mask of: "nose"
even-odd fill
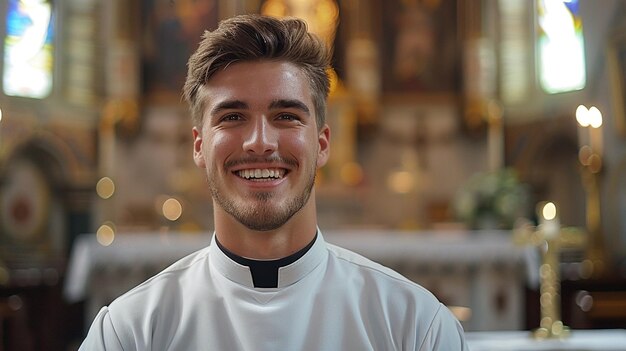
[[[278,139],[278,134],[276,129],[264,118],[258,118],[255,122],[251,124],[250,130],[244,140],[243,147],[246,152],[256,155],[268,155],[272,153],[277,149]]]

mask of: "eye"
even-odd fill
[[[242,116],[238,114],[231,113],[226,115],[221,118],[221,121],[227,122],[230,121],[238,121],[242,120]]]
[[[277,119],[281,120],[290,121],[297,121],[301,119],[296,115],[288,113],[282,113],[277,116]]]

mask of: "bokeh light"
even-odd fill
[[[547,220],[552,220],[556,218],[557,213],[557,209],[555,204],[551,202],[547,202],[543,207],[542,212],[543,217]]]
[[[589,125],[593,128],[597,128],[601,127],[603,122],[602,118],[602,114],[598,108],[594,106],[593,106],[589,109],[588,113],[588,117]]]
[[[99,196],[103,199],[107,199],[109,198],[114,194],[115,190],[115,185],[112,179],[108,177],[105,176],[98,181],[96,187],[96,191],[98,195]]]
[[[414,189],[415,185],[415,179],[412,173],[405,171],[399,171],[391,174],[388,178],[387,186],[394,192],[401,194],[405,194],[410,192]]]
[[[173,198],[169,198],[163,203],[162,210],[164,217],[171,221],[175,221],[181,217],[182,213],[182,205],[177,199]]]
[[[589,110],[583,105],[579,105],[576,110],[576,119],[580,126],[585,127],[589,126],[590,125],[589,116]]]
[[[113,223],[107,222],[99,227],[96,233],[96,237],[98,242],[103,246],[108,246],[112,244],[115,238],[115,227]]]

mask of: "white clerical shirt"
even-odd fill
[[[79,350],[104,350],[217,350],[230,351],[299,350],[344,351],[385,350],[456,351],[467,350],[461,326],[446,307],[441,304],[430,292],[389,269],[348,250],[326,243],[318,230],[317,238],[311,248],[295,262],[279,269],[277,288],[254,288],[249,267],[234,262],[216,245],[214,236],[211,245],[184,258],[115,300],[107,307],[101,308]]]

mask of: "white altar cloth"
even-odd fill
[[[560,339],[552,339],[540,340],[534,339],[529,331],[506,331],[484,332],[466,332],[466,340],[471,351],[626,351],[626,330],[620,329],[608,329],[606,330],[573,330],[568,338]]]
[[[453,265],[461,265],[506,264],[523,266],[528,263],[523,249],[514,245],[507,233],[500,231],[470,232],[438,231],[407,232],[367,230],[346,230],[342,231],[323,231],[326,241],[354,251],[373,260],[388,264],[394,261],[426,265],[444,264]],[[210,243],[211,234],[143,233],[116,234],[114,242],[109,246],[99,244],[94,234],[86,234],[78,236],[74,244],[69,264],[69,271],[65,286],[65,294],[68,300],[73,302],[81,300],[87,295],[88,284],[94,269],[103,265],[163,264],[165,266],[188,254],[200,249]]]
[[[390,267],[434,292],[448,305],[466,307],[472,314],[462,323],[466,330],[514,330],[523,328],[523,289],[525,273],[528,262],[525,248],[514,246],[509,232],[495,231],[470,232],[464,231],[436,231],[402,232],[369,229],[363,230],[322,231],[326,241],[347,248]],[[74,243],[65,281],[65,298],[71,302],[86,300],[86,320],[91,320],[98,310],[113,299],[185,255],[208,245],[211,238],[211,234],[143,233],[117,233],[111,246],[101,246],[93,234],[79,235]]]
[[[424,264],[444,264],[448,263],[470,265],[495,264],[528,264],[526,249],[515,245],[512,241],[511,232],[498,230],[470,231],[437,230],[412,232],[377,230],[344,230],[324,232],[326,241],[351,250],[377,261],[388,261],[393,260],[417,262]]]

